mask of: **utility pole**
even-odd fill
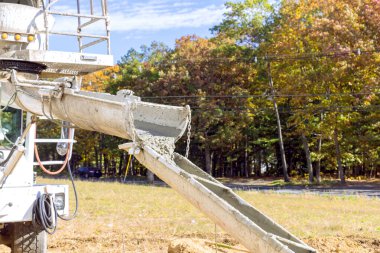
[[[269,59],[267,62],[267,70],[268,74],[269,84],[271,91],[271,97],[273,104],[275,112],[276,117],[278,134],[280,149],[282,164],[284,179],[285,182],[290,182],[290,179],[288,175],[288,168],[286,160],[283,142],[282,131],[280,117],[276,100],[275,95],[275,91],[271,74],[271,67]]]

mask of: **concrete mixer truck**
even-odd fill
[[[0,243],[9,246],[14,253],[27,252],[39,253],[47,251],[47,233],[54,232],[58,218],[69,219],[68,185],[40,185],[35,183],[34,171],[39,165],[42,170],[56,174],[44,167],[54,165],[62,167],[57,171],[67,168],[71,174],[70,162],[72,148],[74,141],[74,127],[116,136],[130,141],[118,147],[133,155],[145,166],[235,238],[251,252],[292,252],[303,253],[316,251],[239,197],[233,191],[216,180],[183,156],[174,152],[175,143],[189,127],[191,115],[190,107],[178,107],[144,102],[130,90],[121,90],[115,95],[81,91],[81,76],[94,72],[113,65],[113,58],[110,54],[110,34],[106,0],[72,0],[72,6],[76,6],[74,13],[60,11],[59,2],[66,4],[71,1],[47,0],[2,0],[0,4],[0,111],[1,120],[0,135]],[[53,121],[61,126],[61,138],[57,139],[38,138],[36,123],[37,119]],[[77,44],[77,52],[58,51],[50,50],[50,39],[55,36],[62,36],[74,38]],[[37,147],[45,143],[57,143],[57,153],[66,158],[61,161],[41,161]],[[54,27],[54,20],[60,20],[67,17],[75,28],[73,32],[59,28],[59,21]],[[105,51],[101,54],[87,53],[90,48],[98,48],[101,44]]]

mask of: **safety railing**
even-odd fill
[[[88,0],[86,5],[82,3],[85,1],[75,0],[77,12],[73,13],[56,11],[52,7],[57,4],[61,0],[44,0],[42,6],[44,13],[46,44],[46,50],[49,50],[49,35],[73,36],[77,38],[78,42],[78,48],[79,52],[83,52],[83,50],[91,47],[103,42],[106,42],[107,46],[107,54],[111,54],[110,41],[110,35],[108,11],[107,4],[107,0]],[[76,32],[68,32],[49,30],[50,25],[49,20],[50,15],[77,19],[77,27]],[[87,33],[82,32],[84,29],[99,23],[103,23],[103,28],[99,30],[102,31],[103,35]],[[63,1],[67,4],[71,1]],[[74,5],[74,0],[70,2]],[[94,11],[96,7],[97,11]]]

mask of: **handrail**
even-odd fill
[[[77,37],[78,43],[78,50],[81,54],[84,49],[94,46],[105,41],[107,42],[107,49],[106,47],[107,54],[111,54],[110,41],[110,35],[109,22],[107,2],[106,0],[99,0],[100,14],[96,16],[94,9],[94,0],[90,0],[89,7],[89,13],[83,13],[81,9],[81,0],[76,0],[77,13],[70,13],[51,10],[51,7],[55,4],[61,0],[46,0],[46,3],[43,4],[44,18],[45,26],[45,30],[39,33],[45,34],[46,39],[46,43],[45,50],[49,50],[49,35],[73,36]],[[49,31],[48,17],[49,15],[76,18],[78,19],[76,28],[77,32],[69,32]],[[86,27],[87,28],[92,25],[103,20],[104,22],[104,30],[105,34],[103,35],[84,33],[82,33],[82,29]],[[83,45],[83,38],[87,38],[86,44]],[[82,19],[86,19],[84,21],[82,24]]]
[[[66,13],[64,12],[51,11],[47,11],[48,14],[64,16],[77,17],[85,18],[98,19],[107,19],[107,17],[105,16],[90,15],[84,14]]]
[[[107,40],[109,38],[106,36],[98,35],[88,34],[76,33],[72,32],[74,33],[66,32],[50,32],[50,34],[61,35],[71,36],[82,37],[95,38],[99,38]]]

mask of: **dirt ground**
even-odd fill
[[[150,243],[156,246],[156,248],[146,246],[145,250],[138,247],[134,250],[130,250],[129,242],[127,246],[125,241],[130,239],[125,238],[124,240],[115,238],[114,240],[100,237],[74,238],[64,238],[64,240],[50,244],[48,252],[58,253],[69,252],[79,252],[83,253],[90,252],[126,252],[179,253],[231,253],[248,252],[243,246],[229,242],[229,244],[218,244],[216,248],[213,241],[196,238],[163,239],[161,240],[154,239],[149,242],[149,238],[145,239],[135,239],[136,244],[140,244]],[[380,239],[374,239],[347,237],[329,237],[331,238],[311,239],[303,239],[307,244],[317,249],[321,253],[380,253]],[[11,251],[4,246],[0,246],[0,253],[8,253]],[[98,247],[99,241],[103,241],[102,247]]]
[[[344,253],[376,253],[380,252],[380,239],[373,239],[347,238],[342,238],[332,237],[334,238],[312,239],[305,239],[305,242],[309,245],[317,249],[321,253],[339,252]],[[247,252],[243,246],[235,245],[232,247],[235,249],[230,249],[219,247],[216,248],[211,246],[210,241],[201,240],[197,239],[180,239],[172,241],[169,245],[168,253],[208,253],[221,252],[219,253]]]
[[[208,252],[233,253],[246,252],[242,246],[234,239],[188,203],[170,188],[161,187],[124,185],[117,183],[78,182],[77,186],[79,194],[79,215],[74,221],[66,222],[59,220],[57,233],[49,237],[49,247],[48,252],[57,253],[61,252],[84,253],[142,252],[147,253],[197,253]],[[355,196],[339,197],[333,196],[295,195],[273,193],[239,192],[240,196],[310,245],[322,253],[338,252],[345,253],[380,253],[380,199]],[[0,253],[10,253],[9,249],[0,245]],[[74,198],[71,197],[70,206],[74,206]],[[222,247],[215,248],[215,242]],[[68,184],[67,180],[58,183]]]
[[[331,237],[323,238],[305,239],[305,242],[311,246],[319,250],[317,252],[326,253],[330,252],[353,253],[380,253],[380,238],[376,239],[372,238],[372,239],[356,237],[354,236],[349,237]]]

